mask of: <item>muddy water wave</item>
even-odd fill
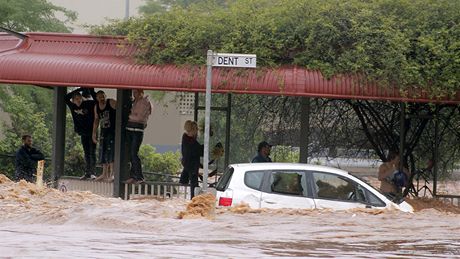
[[[254,210],[243,204],[234,208],[213,210],[205,198],[200,202],[188,206],[187,201],[176,199],[164,201],[152,200],[141,200],[125,201],[113,198],[105,198],[86,192],[74,192],[62,193],[53,189],[41,189],[32,184],[24,182],[14,183],[0,176],[0,257],[27,258],[73,258],[77,257],[92,258],[153,258],[204,257],[235,258],[295,257],[378,258],[460,258],[460,215],[436,202],[419,201],[418,211],[412,214],[395,211],[358,210],[337,212],[326,210]],[[199,210],[201,215],[189,217],[185,214],[179,220],[181,213]]]

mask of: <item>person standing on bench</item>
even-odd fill
[[[74,131],[80,136],[82,145],[84,152],[85,164],[85,174],[79,179],[83,180],[90,179],[95,179],[96,149],[96,144],[92,141],[92,136],[94,120],[94,109],[96,102],[96,94],[94,89],[79,88],[65,95],[65,101],[71,112],[74,124]],[[88,98],[92,96],[92,100]]]
[[[130,177],[125,183],[137,184],[144,183],[144,177],[142,172],[142,168],[141,161],[138,155],[140,147],[142,143],[144,134],[144,130],[147,126],[147,122],[149,117],[152,112],[152,105],[148,98],[148,96],[144,96],[144,91],[141,89],[133,89],[133,101],[128,121],[126,128],[126,132],[127,140],[129,147],[129,159],[131,164]]]
[[[99,151],[100,159],[100,163],[102,164],[103,170],[102,174],[95,180],[99,181],[102,180],[113,181],[113,173],[114,151],[115,128],[116,110],[116,101],[112,99],[106,99],[106,94],[102,91],[98,91],[96,95],[98,103],[95,105],[94,112],[94,121],[92,138],[94,143],[98,143],[97,136],[97,131],[100,123],[100,153]]]

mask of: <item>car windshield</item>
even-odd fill
[[[398,199],[398,198],[392,195],[382,193],[381,191],[373,186],[366,180],[361,177],[351,173],[349,173],[349,174],[365,183],[371,188],[375,190],[386,197],[393,202],[397,204],[401,204],[404,200],[402,197],[402,199]]]

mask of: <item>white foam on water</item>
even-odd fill
[[[177,199],[163,201],[153,200],[138,200],[124,201],[120,199],[102,197],[86,192],[72,192],[64,193],[51,189],[41,189],[26,182],[14,183],[1,180],[0,189],[0,257],[27,258],[43,257],[48,258],[143,258],[166,257],[233,258],[292,257],[381,258],[393,257],[398,258],[460,258],[460,215],[434,209],[424,209],[413,214],[396,211],[355,210],[334,212],[329,210],[254,210],[244,207],[216,210],[214,217],[198,217],[190,219],[178,219],[179,212],[184,211],[188,201]]]

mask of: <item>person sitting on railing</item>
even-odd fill
[[[211,152],[211,159],[208,164],[209,165],[211,165],[216,162],[219,158],[223,156],[225,151],[221,142],[218,142],[214,147],[212,151]],[[209,172],[208,177],[212,177],[216,175],[218,172],[217,166],[213,171]],[[202,182],[203,180],[203,175],[201,174],[199,174],[199,178]],[[203,164],[200,163],[200,169],[204,169]],[[213,184],[208,185],[211,187]]]
[[[405,167],[403,167],[402,172],[399,170],[400,158],[400,154],[396,151],[390,151],[387,158],[387,161],[382,164],[379,168],[378,174],[378,178],[381,182],[380,188],[381,192],[388,196],[393,197],[398,197],[402,196],[402,187],[405,187],[410,176],[409,170]]]
[[[44,155],[39,150],[32,147],[32,137],[29,135],[23,135],[22,140],[23,144],[16,154],[16,165],[15,180],[18,181],[23,179],[29,182],[34,182],[34,175],[36,172],[37,162],[44,159]]]

